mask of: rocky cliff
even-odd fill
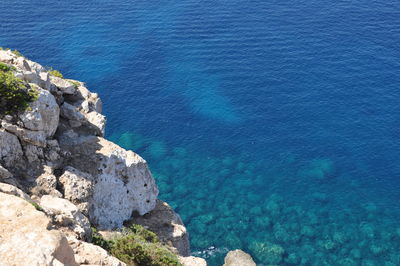
[[[125,265],[125,263],[113,257],[99,246],[91,244],[93,226],[110,234],[122,227],[124,222],[140,224],[156,233],[162,243],[169,245],[169,249],[178,254],[183,265],[205,265],[205,260],[191,257],[187,232],[179,216],[165,203],[157,199],[158,189],[145,160],[135,153],[124,149],[104,138],[106,118],[101,114],[103,104],[97,94],[89,91],[82,82],[62,78],[40,65],[10,50],[0,50],[0,61],[5,69],[22,82],[25,87],[34,92],[35,96],[26,109],[0,113],[0,225],[0,251],[1,265]]]

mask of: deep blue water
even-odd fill
[[[304,265],[400,265],[400,180],[400,2],[393,0],[323,0],[265,1],[259,0],[115,1],[55,1],[13,0],[2,3],[0,21],[0,46],[17,49],[30,59],[58,69],[67,77],[85,81],[91,90],[99,93],[104,103],[104,113],[108,116],[107,136],[126,148],[135,150],[148,161],[161,189],[160,197],[170,203],[180,213],[190,232],[192,249],[195,254],[205,256],[211,265],[220,265],[227,249],[241,248],[250,253],[259,264]]]

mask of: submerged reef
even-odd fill
[[[190,233],[191,246],[194,253],[207,259],[209,265],[222,265],[224,256],[228,250],[241,249],[250,254],[258,265],[400,265],[400,227],[398,223],[400,216],[398,210],[385,208],[385,202],[377,200],[377,196],[363,193],[361,181],[349,182],[350,178],[347,173],[340,173],[333,161],[328,158],[312,158],[306,161],[289,154],[279,158],[262,161],[249,161],[247,155],[242,155],[219,157],[180,147],[172,147],[155,140],[131,133],[114,134],[110,137],[122,146],[136,150],[146,157],[159,186],[161,198],[170,203],[181,216]]]

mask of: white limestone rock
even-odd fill
[[[87,239],[91,237],[91,230],[89,221],[79,210],[74,204],[65,199],[55,197],[48,195],[43,195],[40,200],[40,206],[43,208],[45,212],[53,218],[53,220],[57,225],[67,227],[73,230],[79,239]]]
[[[178,259],[180,263],[184,266],[207,266],[207,262],[202,258],[191,256],[186,257],[178,256]]]
[[[11,167],[13,166],[20,160],[22,155],[23,155],[22,148],[18,139],[16,136],[8,132],[3,129],[0,129],[0,159],[5,167]]]
[[[48,91],[41,88],[36,85],[30,84],[35,88],[38,93],[38,99],[30,104],[29,109],[19,116],[23,123],[25,128],[35,131],[41,131],[45,132],[47,138],[53,136],[57,129],[59,121],[60,110],[53,95]]]
[[[17,56],[10,50],[0,50],[0,61],[5,63],[10,64],[14,63],[17,59]]]
[[[115,144],[100,137],[79,137],[69,138],[70,134],[64,134],[60,139],[60,146],[71,154],[79,154],[78,158],[73,156],[66,158],[68,164],[76,169],[89,174],[94,178],[95,182],[93,190],[93,194],[88,201],[91,206],[89,213],[90,220],[102,228],[114,228],[121,227],[124,221],[129,219],[135,210],[142,215],[154,209],[158,193],[158,189],[145,161],[139,156],[131,151],[127,151]]]
[[[43,212],[38,211],[28,202],[16,196],[0,193],[0,222],[1,226],[0,231],[0,251],[1,265],[50,265],[55,266],[64,265],[77,266],[73,251],[64,235],[56,230],[47,230],[50,226],[50,221]]]
[[[92,176],[86,173],[84,173],[72,167],[66,167],[64,172],[59,178],[59,182],[61,185],[64,192],[64,197],[73,203],[86,215],[88,215],[91,204],[91,199],[93,196],[94,180]]]
[[[17,136],[20,139],[28,143],[41,147],[46,147],[47,143],[46,142],[46,133],[43,131],[34,131],[19,127],[19,126],[10,123],[3,120],[1,124],[3,128]]]
[[[16,196],[21,198],[27,201],[31,201],[31,199],[26,193],[14,186],[9,184],[4,183],[0,183],[0,192],[7,194]]]
[[[228,252],[228,253],[225,258],[224,261],[225,262],[223,266],[256,266],[256,263],[255,263],[250,255],[241,250],[238,249],[233,251]]]
[[[65,80],[65,79],[50,75],[50,82],[55,86],[64,94],[74,94],[76,90],[75,85],[69,81]]]

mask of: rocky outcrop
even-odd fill
[[[14,54],[10,51],[0,50],[0,60],[13,66],[15,75],[25,80],[26,84],[37,92],[37,99],[30,104],[27,110],[17,115],[0,117],[0,154],[1,176],[9,178],[13,175],[17,177],[26,190],[40,197],[47,194],[57,197],[65,197],[78,206],[79,210],[87,216],[93,224],[102,228],[114,228],[121,227],[123,222],[131,217],[132,213],[136,212],[142,215],[152,210],[155,206],[158,190],[145,160],[131,151],[127,151],[117,145],[102,138],[104,131],[106,118],[100,114],[103,105],[97,94],[90,92],[82,82],[68,80],[50,75],[45,68],[36,63]],[[56,177],[54,171],[61,174],[61,178]]]
[[[73,251],[64,235],[56,230],[49,230],[50,225],[50,221],[44,213],[38,211],[28,202],[16,196],[0,193],[0,240],[0,251],[1,265],[76,265]]]
[[[82,82],[53,76],[41,65],[9,51],[0,50],[0,62],[8,64],[15,77],[22,79],[27,87],[33,89],[37,95],[37,99],[30,103],[26,110],[10,115],[0,114],[0,183],[0,212],[0,265],[107,265],[124,266],[124,263],[113,257],[100,247],[87,243],[91,237],[91,225],[104,229],[120,228],[134,213],[135,222],[143,225],[155,232],[164,243],[171,246],[172,250],[181,256],[180,260],[183,265],[206,265],[205,260],[191,256],[187,231],[180,218],[165,202],[157,201],[158,189],[145,160],[135,153],[124,149],[104,138],[106,117],[101,114],[103,104],[97,94],[89,91]]]
[[[190,256],[190,250],[189,239],[187,231],[179,215],[173,211],[171,207],[167,203],[157,199],[156,207],[152,211],[148,213],[143,216],[137,216],[133,218],[132,222],[136,224],[140,224],[151,231],[155,232],[161,241],[170,246],[174,248],[176,253],[182,256]]]
[[[91,240],[91,230],[89,220],[81,213],[77,207],[66,199],[58,198],[48,195],[44,195],[40,200],[40,206],[48,216],[52,218],[53,224],[59,227],[67,227],[67,232],[72,231],[78,239]]]
[[[227,254],[224,260],[224,265],[222,266],[256,266],[256,263],[255,263],[250,255],[241,250],[237,249],[238,250],[231,251]]]
[[[201,258],[192,256],[187,256],[189,257],[178,257],[180,263],[184,266],[207,266],[207,264],[205,260]]]

